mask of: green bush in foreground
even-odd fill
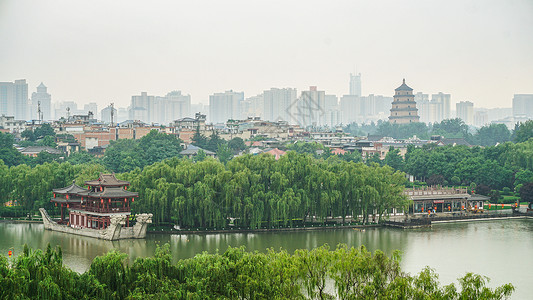
[[[486,287],[488,278],[470,273],[459,279],[459,285],[452,284],[441,287],[434,271],[427,267],[418,275],[412,276],[401,271],[399,251],[395,252],[389,257],[379,250],[372,254],[363,246],[356,248],[339,245],[333,252],[327,245],[311,250],[298,250],[292,255],[283,250],[278,252],[271,249],[264,253],[245,251],[244,247],[227,249],[223,254],[200,254],[190,259],[180,260],[173,265],[168,244],[156,250],[154,257],[136,259],[131,266],[126,263],[128,255],[114,251],[94,259],[88,272],[80,275],[63,265],[61,249],[53,250],[49,245],[45,252],[38,250],[32,251],[25,246],[23,253],[10,264],[6,256],[0,256],[0,299],[217,299],[502,299],[510,296],[514,289],[510,283],[494,289]]]

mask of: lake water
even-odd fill
[[[34,248],[45,249],[49,242],[54,248],[57,244],[62,247],[65,263],[75,271],[83,272],[88,269],[93,258],[115,248],[129,255],[130,259],[152,255],[159,244],[169,243],[175,259],[192,257],[196,254],[205,251],[212,253],[218,250],[222,252],[229,246],[235,247],[243,245],[249,250],[263,251],[267,248],[282,248],[292,252],[296,249],[305,248],[310,249],[327,243],[333,247],[340,243],[356,247],[364,244],[369,250],[381,249],[389,254],[396,248],[403,253],[402,266],[405,271],[417,274],[426,264],[435,269],[440,276],[441,283],[446,284],[454,281],[469,271],[491,277],[490,287],[510,282],[517,287],[512,299],[530,299],[530,284],[533,279],[533,219],[510,219],[473,222],[434,224],[432,228],[406,230],[387,228],[367,229],[363,232],[350,229],[342,229],[311,231],[187,235],[149,234],[145,240],[135,240],[107,241],[44,230],[42,224],[24,224],[0,223],[0,253],[6,256],[9,248],[13,247],[15,255],[20,253],[25,243]]]

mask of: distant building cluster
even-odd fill
[[[75,134],[84,149],[103,147],[111,140],[122,138],[139,138],[149,131],[140,128],[159,128],[169,133],[178,135],[185,141],[190,140],[199,123],[203,133],[209,136],[214,129],[225,137],[238,135],[247,138],[265,132],[282,136],[307,132],[335,131],[351,123],[366,124],[383,120],[398,124],[417,122],[433,123],[456,117],[461,119],[468,125],[479,127],[493,123],[505,124],[512,129],[517,122],[533,119],[533,94],[514,94],[512,108],[498,108],[490,109],[475,107],[472,101],[458,101],[455,106],[455,111],[451,111],[451,94],[441,92],[430,94],[415,92],[404,81],[401,86],[395,89],[393,97],[373,94],[362,95],[362,75],[358,73],[349,76],[349,94],[338,97],[314,86],[300,92],[295,88],[270,88],[255,96],[245,97],[244,92],[230,90],[211,94],[208,104],[192,104],[191,96],[178,90],[172,91],[163,96],[149,95],[146,91],[132,96],[129,107],[116,107],[112,102],[100,110],[95,102],[87,103],[82,106],[72,100],[52,102],[52,97],[44,83],[40,83],[30,97],[26,80],[22,79],[11,82],[0,82],[0,130],[20,134],[24,129],[44,122],[53,124],[61,131]]]

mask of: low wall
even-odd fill
[[[106,229],[76,228],[58,224],[50,218],[48,214],[44,208],[40,208],[39,210],[42,216],[45,229],[50,230],[72,234],[85,236],[108,240],[113,240],[135,238],[144,238],[146,235],[147,224],[151,222],[152,214],[141,214],[137,216],[137,223],[132,227],[123,227],[127,216],[123,215],[111,215],[110,218],[111,223]]]

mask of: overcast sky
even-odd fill
[[[533,93],[533,0],[454,0],[432,1],[426,0],[352,1],[201,1],[52,1],[0,0],[0,81],[28,79],[30,95],[42,80],[47,86],[54,102],[74,100],[81,104],[97,101],[100,109],[112,101],[119,107],[128,107],[132,96],[144,91],[152,95],[163,95],[172,90],[178,90],[191,95],[193,103],[207,103],[209,94],[232,89],[245,92],[245,97],[256,95],[271,87],[295,87],[300,91],[314,85],[328,94],[344,95],[349,91],[349,72],[362,72],[363,95],[371,93],[391,96],[404,77],[415,92],[436,93],[440,91],[452,94],[452,102],[470,100],[478,107],[510,107],[514,93]]]

